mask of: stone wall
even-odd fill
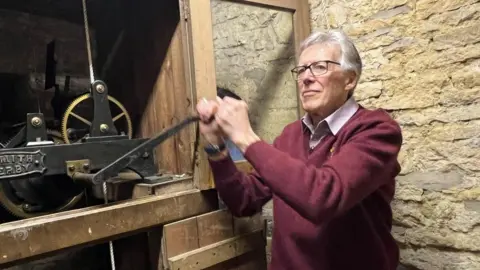
[[[364,62],[364,73],[355,94],[360,103],[368,108],[383,107],[402,125],[404,140],[400,158],[402,170],[397,182],[397,192],[393,205],[395,224],[393,232],[401,247],[401,262],[407,269],[480,269],[480,188],[479,184],[480,166],[480,33],[480,2],[476,0],[393,0],[389,1],[371,0],[334,1],[322,0],[310,0],[312,30],[341,27],[355,40]],[[229,3],[213,1],[213,14],[218,84],[231,88],[255,107],[252,117],[257,131],[268,140],[279,134],[284,125],[296,118],[295,86],[288,71],[293,62],[287,58],[293,56],[291,34],[291,14]],[[271,205],[267,205],[264,212],[268,220],[271,216]]]
[[[218,0],[212,0],[212,15],[217,85],[228,88],[238,94],[249,104],[250,116],[254,129],[261,137],[270,142],[278,135],[286,124],[297,119],[297,98],[295,84],[290,72],[294,65],[294,59],[292,13]]]
[[[404,265],[422,269],[480,269],[480,173],[480,2],[475,0],[394,0],[388,1],[372,0],[332,1],[310,0],[312,29],[342,28],[355,40],[364,62],[365,72],[355,95],[362,105],[369,107],[382,107],[388,110],[402,126],[404,139],[400,160],[403,168],[397,183],[396,199],[393,203],[395,226],[393,232],[401,247],[401,260]]]

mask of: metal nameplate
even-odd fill
[[[0,153],[0,179],[9,179],[16,178],[38,173],[42,174],[46,169],[44,164],[44,160],[45,154],[38,150],[33,152],[23,151],[5,151]]]

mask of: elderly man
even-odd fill
[[[390,205],[395,189],[395,178],[400,171],[397,159],[402,143],[401,128],[383,109],[369,110],[357,104],[352,95],[361,74],[362,64],[356,47],[342,31],[314,32],[301,45],[298,66],[291,71],[298,82],[301,104],[306,113],[302,119],[288,124],[271,145],[262,140],[253,131],[249,122],[248,109],[245,102],[228,98],[198,102],[197,111],[204,121],[199,128],[204,137],[211,145],[206,147],[217,190],[225,203],[235,216],[249,216],[261,210],[263,205],[273,197],[274,227],[270,269],[319,270],[350,270],[354,269],[383,270],[395,270],[399,259],[399,250],[391,234],[392,214]],[[256,171],[250,174],[239,172],[222,143],[226,137],[236,144]],[[213,116],[215,121],[206,121]]]

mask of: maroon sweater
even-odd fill
[[[263,205],[273,197],[274,227],[272,242],[272,260],[269,269],[278,270],[350,270],[354,269],[383,270],[395,270],[399,259],[399,251],[395,241],[391,235],[392,215],[390,204],[395,192],[395,178],[400,171],[397,158],[402,142],[401,128],[386,112],[379,110],[372,111],[360,107],[353,117],[343,126],[336,136],[327,135],[313,151],[308,149],[309,131],[304,131],[300,120],[286,126],[281,135],[275,139],[273,146],[261,140],[248,147],[244,156],[256,170],[254,174],[246,174],[238,171],[231,158],[210,162],[217,190],[221,198],[235,216],[249,216],[261,210]]]

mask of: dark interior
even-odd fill
[[[89,76],[82,5],[82,0],[0,0],[0,69],[0,94],[2,98],[0,104],[0,142],[4,142],[11,138],[26,119],[25,113],[42,111],[53,129],[57,129],[64,111],[74,98],[89,91]],[[95,78],[103,80],[108,86],[109,94],[119,100],[126,108],[132,119],[134,135],[160,69],[171,39],[179,20],[178,1],[114,0],[87,0],[87,6]],[[54,95],[56,83],[58,95]],[[70,84],[64,84],[68,77]],[[57,63],[52,67],[53,59]]]

